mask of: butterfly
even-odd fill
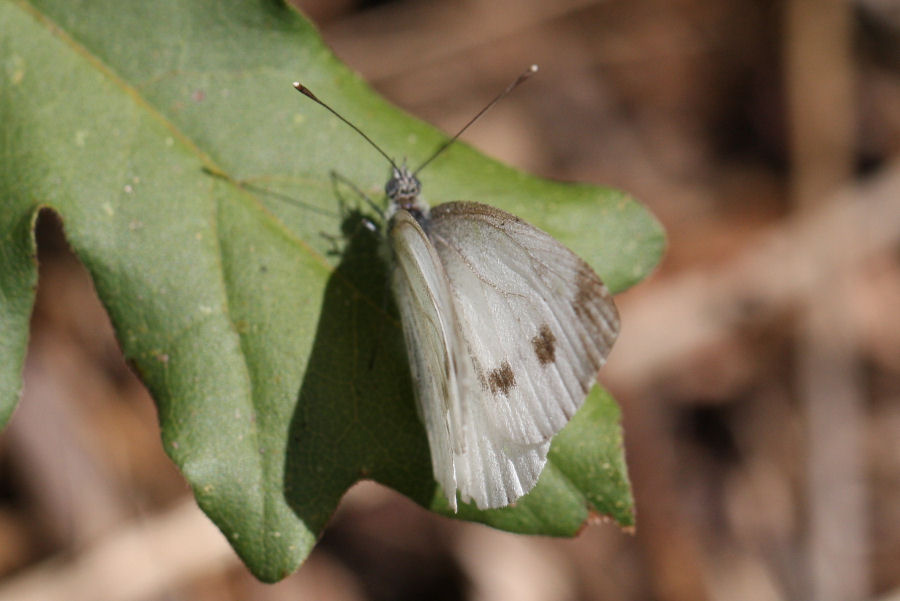
[[[390,286],[400,315],[419,415],[426,428],[434,476],[453,511],[457,511],[457,497],[482,509],[508,506],[534,488],[546,463],[552,437],[566,425],[585,400],[619,332],[619,317],[609,290],[586,262],[545,232],[504,211],[478,202],[453,201],[430,208],[422,198],[418,173],[489,108],[538,69],[533,65],[414,171],[398,165],[367,136],[298,82],[293,87],[336,115],[370,142],[392,164],[392,174],[384,189],[389,202],[386,242],[390,259]]]

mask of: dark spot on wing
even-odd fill
[[[572,302],[572,306],[577,316],[583,319],[589,319],[591,315],[590,305],[596,302],[597,297],[603,295],[603,286],[599,279],[586,264],[579,271],[577,277],[577,291],[575,297]]]
[[[598,368],[602,366],[609,351],[615,341],[619,331],[619,319],[617,310],[608,290],[600,279],[587,264],[583,263],[580,267],[576,276],[576,292],[574,297],[571,301],[571,306],[577,317],[582,321],[581,325],[586,329],[590,336],[588,347],[594,350],[595,355],[592,359]]]
[[[555,349],[556,339],[552,332],[547,324],[542,324],[538,334],[531,340],[534,351],[542,366],[555,361]]]
[[[504,361],[499,368],[492,370],[488,375],[487,381],[493,394],[503,393],[505,396],[515,384],[515,379],[514,374],[508,362]]]

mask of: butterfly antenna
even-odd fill
[[[399,170],[394,160],[380,147],[359,128],[323,101],[318,98],[313,92],[299,82],[293,82],[293,86],[301,93],[326,109],[358,133],[373,147],[391,164],[393,168]]]
[[[538,71],[538,66],[533,64],[521,74],[482,109],[451,138],[446,141],[426,160],[412,173],[416,176],[421,170],[446,150],[450,146],[474,123],[485,113],[497,103],[530,77]]]

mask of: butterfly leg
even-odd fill
[[[339,189],[339,185],[343,185],[349,188],[368,205],[371,209],[377,213],[381,221],[385,222],[385,211],[376,203],[362,190],[353,182],[335,171],[331,170],[330,175],[335,192],[341,204],[342,214],[344,209],[343,202],[343,197],[340,193]],[[370,228],[371,231],[375,231],[375,228]]]

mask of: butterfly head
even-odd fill
[[[392,172],[392,176],[385,186],[385,191],[392,204],[397,207],[408,210],[419,208],[419,195],[421,191],[421,185],[419,181],[411,171],[404,165],[401,167],[393,167]]]

